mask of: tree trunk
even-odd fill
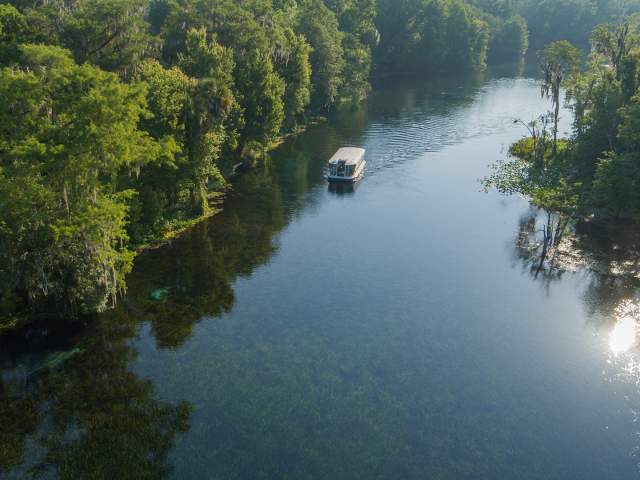
[[[553,142],[553,156],[555,157],[557,153],[557,142],[558,128],[560,108],[560,101],[559,90],[558,94],[555,100],[554,122],[554,126],[553,135],[554,135]]]
[[[543,226],[542,233],[543,231],[543,249],[540,257],[540,261],[536,269],[534,276],[537,279],[540,273],[544,270],[544,266],[547,258],[552,239],[553,231],[552,224],[552,217],[550,212],[547,212],[547,224]]]

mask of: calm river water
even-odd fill
[[[452,78],[430,83],[400,82],[381,88],[362,107],[340,113],[280,147],[265,165],[239,178],[223,212],[166,247],[141,255],[130,279],[130,292],[117,310],[104,315],[69,342],[37,352],[3,356],[0,367],[0,478],[91,478],[272,479],[627,479],[638,478],[640,349],[635,347],[637,282],[583,269],[534,275],[531,249],[523,247],[522,236],[535,228],[536,214],[523,199],[482,192],[479,181],[524,131],[512,122],[516,116],[529,121],[548,107],[540,98],[538,84],[513,72],[499,72],[461,81]],[[338,146],[362,146],[369,151],[365,179],[354,190],[329,188],[324,178],[325,163]]]

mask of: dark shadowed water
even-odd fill
[[[298,479],[629,479],[638,478],[640,350],[635,346],[638,282],[578,267],[566,272],[534,275],[531,256],[520,241],[537,216],[523,199],[483,193],[478,181],[524,131],[512,123],[515,116],[529,121],[546,108],[536,82],[503,72],[462,80],[450,78],[437,82],[398,82],[378,89],[365,105],[336,115],[277,149],[266,164],[240,178],[223,212],[168,246],[141,256],[130,279],[130,293],[117,310],[101,317],[71,343],[42,352],[7,357],[0,364],[0,476],[60,478]],[[324,179],[325,163],[338,147],[350,144],[368,149],[366,178],[354,188],[330,188]]]

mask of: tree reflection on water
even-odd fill
[[[171,475],[172,469],[168,457],[178,435],[188,430],[191,407],[188,403],[170,404],[156,399],[152,382],[138,377],[130,368],[139,354],[130,341],[140,334],[141,326],[148,321],[158,348],[178,349],[191,337],[193,328],[198,322],[218,316],[230,310],[234,303],[233,283],[239,276],[248,275],[274,254],[273,236],[285,226],[287,220],[279,187],[266,172],[254,171],[242,180],[239,188],[249,184],[252,191],[230,200],[234,206],[209,222],[203,223],[161,251],[150,251],[141,256],[129,281],[130,289],[126,299],[117,309],[92,320],[90,327],[82,333],[80,342],[56,351],[20,354],[0,361],[0,476],[6,475],[10,478],[38,477],[81,478],[162,478]]]
[[[130,364],[138,355],[129,342],[136,333],[139,325],[129,317],[115,314],[98,319],[73,356],[64,357],[61,352],[40,356],[39,362],[27,361],[25,356],[14,362],[7,361],[1,371],[0,394],[0,474],[13,478],[37,477],[70,479],[85,478],[161,478],[172,472],[167,457],[179,433],[187,431],[191,407],[186,402],[175,405],[156,400],[152,382],[140,378],[130,371]]]
[[[639,353],[635,339],[640,321],[640,236],[635,228],[629,225],[582,222],[566,229],[560,237],[552,236],[552,240],[545,246],[545,236],[548,231],[548,225],[556,226],[559,218],[531,208],[520,220],[513,251],[515,256],[525,270],[548,290],[553,283],[569,273],[579,273],[584,278],[582,299],[588,321],[597,331],[604,332],[613,356]]]
[[[603,313],[611,314],[620,303],[634,295],[640,283],[640,235],[635,233],[635,229],[620,225],[602,225],[586,222],[572,224],[559,216],[531,208],[520,219],[514,245],[514,257],[531,276],[540,281],[548,288],[551,283],[561,279],[566,273],[579,271],[588,275],[589,279],[585,301],[588,309],[592,314]]]
[[[237,188],[242,189],[250,183],[252,190],[231,199],[233,206],[220,214],[211,221],[202,223],[169,246],[157,251],[149,252],[140,257],[129,283],[131,288],[126,301],[131,314],[150,322],[157,345],[161,348],[180,348],[191,336],[194,325],[203,320],[217,317],[230,310],[235,302],[233,284],[237,278],[251,274],[254,269],[268,261],[275,251],[273,238],[284,226],[287,220],[279,188],[268,175],[252,172],[245,177]],[[161,298],[153,298],[154,292],[162,292]]]
[[[532,277],[539,281],[548,289],[552,283],[561,279],[566,270],[560,265],[558,254],[568,228],[566,220],[556,215],[541,212],[537,209],[531,208],[520,218],[517,233],[514,244],[515,259],[522,264],[523,269],[529,273]]]

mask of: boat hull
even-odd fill
[[[364,161],[357,171],[354,176],[349,177],[337,176],[327,175],[327,181],[334,183],[354,183],[361,179],[363,175],[366,164],[366,161]]]

